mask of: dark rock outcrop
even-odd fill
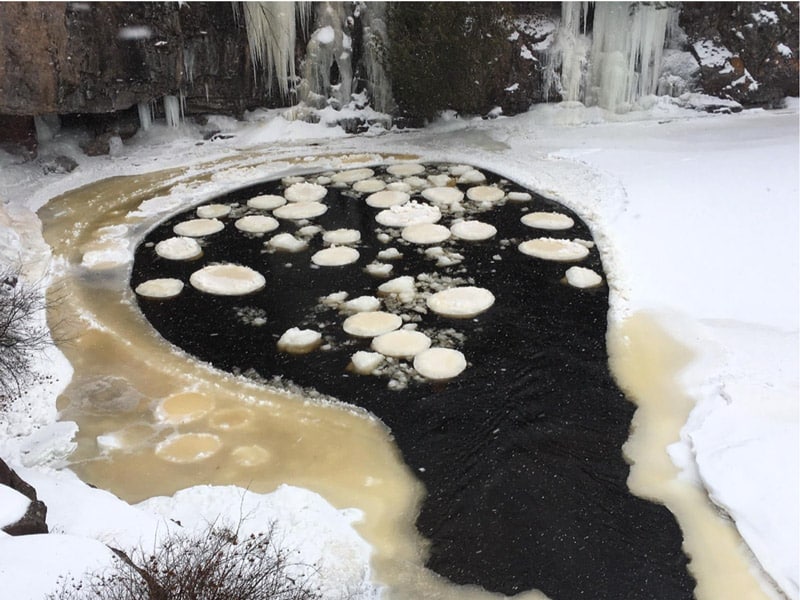
[[[687,2],[682,5],[680,24],[686,33],[692,50],[700,65],[702,90],[707,94],[731,99],[746,105],[776,106],[785,96],[798,96],[798,39],[800,28],[797,2]]]
[[[211,111],[232,114],[269,103],[266,93],[266,82],[257,81],[250,62],[244,26],[237,20],[232,3],[82,3],[42,3],[9,2],[0,4],[0,114],[28,115],[114,112],[169,95],[183,94],[187,112]]]
[[[0,458],[0,484],[8,487],[20,493],[29,499],[30,503],[24,516],[15,523],[3,527],[2,531],[14,536],[44,533],[48,533],[48,528],[46,522],[46,505],[38,499],[35,489],[16,474],[4,461]]]

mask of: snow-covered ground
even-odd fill
[[[253,113],[245,123],[217,117],[211,123],[232,137],[202,143],[200,128],[188,124],[176,131],[159,125],[124,144],[112,144],[113,156],[89,158],[80,154],[74,138],[64,133],[41,147],[41,160],[63,153],[76,159],[80,166],[70,174],[43,174],[40,161],[22,163],[0,151],[0,262],[22,261],[35,281],[47,272],[47,252],[33,212],[60,193],[103,178],[238,156],[241,150],[269,148],[286,155],[381,152],[418,154],[424,159],[471,163],[504,175],[574,209],[590,224],[604,260],[611,294],[611,328],[644,311],[694,356],[680,374],[680,385],[694,406],[669,454],[681,471],[681,478],[707,490],[711,499],[735,519],[737,529],[778,589],[788,598],[798,599],[798,487],[798,197],[798,102],[789,98],[787,108],[774,111],[750,110],[734,115],[715,115],[682,109],[666,99],[653,100],[649,109],[620,116],[574,104],[540,106],[520,116],[487,120],[446,117],[421,131],[387,131],[377,128],[361,136],[348,136],[339,128],[283,120],[276,111]],[[230,488],[196,488],[131,507],[103,491],[91,489],[68,472],[55,470],[68,452],[73,425],[56,422],[55,397],[71,373],[63,358],[53,351],[41,365],[56,375],[55,383],[35,388],[0,417],[0,455],[37,489],[49,508],[48,523],[58,536],[0,537],[0,588],[11,598],[41,598],[54,584],[59,565],[75,574],[110,560],[104,543],[147,543],[173,519],[199,523],[222,516],[235,521],[244,505],[293,531],[287,542],[332,585],[370,587],[369,548],[353,531],[354,511],[337,511],[318,495],[295,488],[282,488],[268,496]],[[0,522],[12,522],[24,504],[7,492],[0,496]]]

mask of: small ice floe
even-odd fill
[[[404,256],[400,251],[393,247],[392,247],[379,251],[376,256],[379,260],[396,260],[400,259]]]
[[[405,204],[410,200],[410,196],[407,191],[393,190],[383,190],[371,194],[365,199],[366,204],[374,208],[381,208],[383,209]]]
[[[464,194],[461,190],[455,187],[431,187],[422,191],[422,195],[424,198],[437,205],[447,207],[457,205],[463,200]]]
[[[345,246],[332,246],[332,247],[321,250],[312,255],[311,260],[316,266],[331,267],[341,266],[357,262],[360,256],[358,250]]]
[[[323,241],[329,244],[336,245],[345,245],[358,243],[361,239],[361,235],[360,231],[356,229],[342,228],[328,231],[323,234]]]
[[[352,187],[355,191],[362,193],[374,193],[385,189],[386,183],[381,180],[372,178],[370,179],[366,179],[355,182]]]
[[[350,335],[358,337],[374,337],[399,329],[403,323],[401,317],[392,313],[381,311],[366,311],[359,312],[345,319],[343,326],[344,331]]]
[[[567,215],[555,212],[532,212],[521,217],[521,222],[527,226],[534,228],[550,230],[562,230],[571,228],[574,224],[574,220]]]
[[[589,255],[589,249],[583,244],[573,241],[561,239],[547,238],[537,238],[520,243],[517,249],[524,254],[538,258],[556,261],[576,261],[581,260]]]
[[[405,227],[409,225],[423,223],[437,223],[441,218],[441,212],[438,207],[412,200],[402,205],[396,205],[381,211],[376,215],[375,220],[380,224],[389,227]]]
[[[512,202],[524,202],[532,200],[532,195],[527,192],[509,192],[507,195],[507,199]]]
[[[279,227],[278,221],[272,217],[261,215],[247,215],[235,221],[234,226],[241,231],[248,233],[255,233],[259,234],[273,231]]]
[[[306,249],[308,245],[306,241],[298,238],[289,233],[280,233],[269,239],[266,243],[267,246],[277,251],[288,252],[292,253],[299,252]]]
[[[284,196],[288,202],[300,203],[307,202],[317,202],[323,199],[327,194],[327,188],[318,184],[303,182],[301,183],[295,183],[289,186],[284,192]]]
[[[198,258],[203,254],[202,247],[194,238],[180,236],[169,238],[161,241],[156,244],[155,249],[156,254],[161,257],[170,260],[190,260]]]
[[[384,296],[397,296],[402,303],[412,302],[416,295],[416,283],[412,276],[405,275],[394,278],[382,284],[378,288],[378,294]]]
[[[170,278],[156,278],[144,282],[140,284],[135,288],[135,292],[141,296],[157,299],[165,299],[174,297],[181,293],[185,284],[178,279]]]
[[[602,284],[603,278],[592,269],[576,266],[568,268],[565,274],[566,279],[569,285],[578,288],[589,288],[596,287]]]
[[[374,261],[365,267],[365,271],[370,275],[377,278],[385,278],[389,276],[394,268],[393,265],[377,261]]]
[[[481,185],[471,187],[467,190],[466,195],[468,199],[479,202],[497,202],[501,200],[505,197],[505,192],[500,188],[495,186]]]
[[[489,309],[495,303],[495,297],[490,291],[484,288],[473,286],[464,286],[451,288],[435,293],[427,299],[427,306],[434,312],[443,316],[455,318],[471,318]]]
[[[451,225],[450,230],[453,235],[458,238],[467,241],[480,241],[488,239],[496,235],[497,230],[493,225],[477,220],[466,220],[464,221],[459,221]]]
[[[332,182],[337,183],[353,183],[360,180],[372,178],[374,175],[374,170],[367,168],[362,168],[358,169],[353,169],[337,173],[332,176]]]
[[[271,194],[264,195],[261,195],[251,198],[247,202],[247,206],[254,209],[261,210],[272,210],[286,204],[286,199],[282,196]]]
[[[458,178],[458,183],[467,184],[471,184],[482,183],[486,181],[486,178],[484,174],[476,169],[471,168],[461,174]]]
[[[351,358],[351,364],[355,372],[359,374],[365,375],[373,373],[385,360],[385,356],[377,352],[364,351],[362,350],[354,353]]]
[[[386,171],[390,174],[397,177],[407,177],[423,173],[427,169],[423,165],[416,163],[400,163],[391,165],[386,168]]]
[[[231,211],[231,206],[224,204],[209,204],[207,205],[201,206],[196,209],[196,213],[199,218],[210,219],[225,217],[229,215]]]
[[[429,348],[431,344],[431,339],[426,335],[417,331],[406,329],[400,329],[377,336],[373,339],[371,345],[373,350],[389,357],[398,358],[411,358]]]
[[[196,237],[202,237],[214,234],[224,229],[224,224],[216,218],[200,218],[193,219],[176,224],[173,228],[174,233],[179,236]]]
[[[419,374],[428,379],[437,380],[444,380],[452,378],[463,372],[467,365],[464,354],[457,350],[437,347],[425,350],[414,357],[413,364],[414,368]]]
[[[307,329],[301,329],[296,326],[285,331],[279,339],[277,343],[277,347],[279,351],[295,354],[306,354],[316,349],[321,343],[321,334],[315,330]]]
[[[249,267],[228,263],[221,263],[207,266],[193,273],[190,277],[190,284],[200,291],[216,295],[228,296],[249,294],[263,288],[266,283],[264,276]]]
[[[357,313],[372,311],[376,311],[380,308],[381,302],[379,298],[373,296],[363,295],[347,301],[343,303],[342,307],[345,311]]]
[[[314,201],[307,201],[303,202],[293,202],[277,208],[273,210],[273,215],[281,219],[294,220],[300,220],[314,218],[320,216],[326,212],[328,208],[325,204]]]
[[[418,223],[404,227],[401,233],[401,237],[405,240],[412,243],[424,245],[435,244],[439,243],[448,239],[451,235],[450,229],[441,225],[429,223]]]

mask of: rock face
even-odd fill
[[[707,94],[735,100],[744,105],[777,105],[785,96],[798,96],[798,32],[800,25],[797,2],[686,2],[682,7],[680,23],[687,35],[691,50],[699,62],[701,71],[701,88]]]
[[[106,113],[127,109],[141,102],[149,102],[167,95],[184,95],[186,110],[190,112],[212,111],[235,114],[247,108],[267,104],[264,81],[256,81],[247,50],[247,41],[243,26],[238,22],[231,3],[194,3],[190,5],[175,3],[37,3],[11,2],[0,4],[0,114],[25,115],[84,113]]]
[[[217,113],[240,116],[247,109],[296,103],[297,96],[282,97],[261,70],[253,68],[244,16],[239,3],[219,2],[174,3],[104,2],[1,2],[0,7],[0,118],[4,118],[0,139],[34,153],[35,142],[31,116],[57,115],[86,125],[96,137],[85,150],[92,153],[106,153],[115,136],[123,140],[137,131],[140,107],[150,106],[156,118],[165,114],[161,98],[175,96],[185,114]],[[561,100],[550,84],[549,55],[561,17],[561,3],[397,3],[390,3],[387,10],[358,3],[322,5],[311,27],[299,27],[294,52],[297,73],[306,73],[297,90],[307,88],[314,54],[309,48],[324,51],[325,15],[338,15],[333,31],[348,52],[347,70],[353,78],[345,90],[342,64],[322,65],[321,77],[344,96],[334,103],[330,92],[318,98],[320,106],[344,106],[349,100],[347,91],[367,90],[360,101],[362,106],[371,93],[372,108],[389,111],[413,124],[447,110],[480,115],[526,111],[533,103]],[[682,4],[679,26],[686,33],[667,68],[689,73],[685,58],[698,62],[698,78],[672,77],[682,86],[750,105],[774,105],[787,95],[798,95],[798,2],[689,2]],[[377,72],[387,85],[369,85]],[[391,43],[382,44],[384,30]]]
[[[29,499],[30,503],[24,516],[15,523],[4,526],[1,530],[10,535],[23,535],[43,533],[48,533],[48,528],[46,522],[46,515],[47,509],[44,503],[38,500],[35,489],[17,475],[4,461],[0,458],[0,485],[8,487],[20,493]]]

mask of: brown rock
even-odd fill
[[[47,509],[45,504],[38,500],[35,489],[17,475],[4,461],[0,458],[0,485],[4,485],[24,495],[31,501],[24,516],[17,522],[3,527],[1,530],[11,535],[23,535],[43,533],[48,533],[48,528],[46,522],[46,515]]]

